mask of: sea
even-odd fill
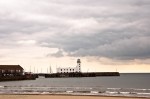
[[[74,95],[80,95],[107,96],[116,96],[135,97],[146,97],[150,98],[150,73],[125,73],[121,73],[120,76],[111,76],[105,77],[107,76],[99,77],[94,77],[68,78],[48,78],[40,77],[35,80],[30,80],[16,81],[12,81],[0,82],[0,94],[48,94],[53,95],[57,94]]]

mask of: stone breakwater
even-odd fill
[[[37,77],[37,75],[23,75],[21,76],[6,76],[0,77],[0,81],[12,81],[25,80],[35,80]]]
[[[120,76],[119,72],[94,72],[84,73],[80,73],[76,72],[78,73],[57,73],[49,74],[45,74],[45,78],[58,78],[61,77],[59,78],[64,77],[91,77],[104,76]]]

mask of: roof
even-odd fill
[[[19,65],[0,65],[0,69],[8,69],[15,70],[20,69],[18,70],[23,70],[23,68]]]

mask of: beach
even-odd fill
[[[106,97],[100,96],[78,96],[64,95],[0,95],[0,99],[144,99],[146,98],[141,98],[127,97],[108,97],[104,96]]]

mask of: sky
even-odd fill
[[[83,72],[106,72],[110,71],[112,72],[116,71],[123,72],[150,72],[150,10],[150,0],[0,0],[0,64],[18,64],[22,66],[26,71],[39,72],[49,72],[49,68],[52,68],[53,72],[56,72],[56,67],[72,67],[76,66],[76,62],[79,57],[81,60],[81,68]]]

